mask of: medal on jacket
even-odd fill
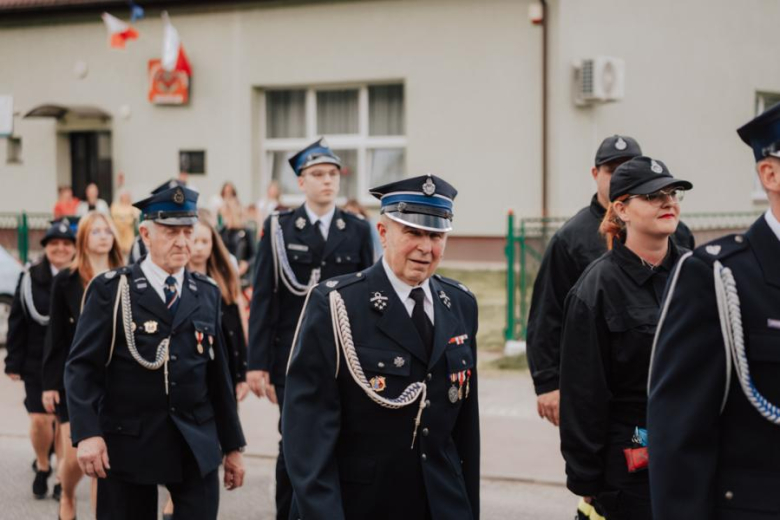
[[[470,390],[470,386],[471,370],[469,369],[466,373],[466,383],[465,398],[468,398]]]
[[[386,381],[385,377],[381,376],[374,376],[370,381],[371,388],[378,393],[384,391],[386,387]]]
[[[211,360],[214,360],[215,356],[214,348],[213,347],[213,343],[214,341],[213,336],[209,335],[208,337],[209,345],[209,356]]]
[[[458,377],[458,374],[451,374],[450,378],[451,378],[452,385],[448,391],[448,397],[450,402],[454,404],[458,401],[458,389],[456,385]]]
[[[464,395],[464,389],[466,378],[466,371],[462,371],[458,373],[458,400],[462,400]]]
[[[197,343],[196,347],[199,354],[203,354],[204,350],[203,343],[202,345],[203,337],[203,333],[199,331],[195,331],[195,335]]]

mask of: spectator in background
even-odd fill
[[[80,216],[84,216],[90,211],[95,211],[107,215],[110,213],[109,207],[105,200],[99,198],[99,190],[96,183],[93,182],[88,184],[85,190],[85,200],[81,202],[78,206],[76,215]]]
[[[371,229],[371,233],[374,251],[374,261],[381,257],[383,248],[381,242],[377,229],[376,223],[370,216],[366,209],[355,199],[348,199],[343,208],[344,210],[354,214],[359,217],[362,217],[365,221],[369,223]]]
[[[209,209],[214,215],[221,214],[222,207],[226,205],[226,201],[237,198],[237,193],[234,184],[228,181],[224,183],[219,194],[213,195],[209,201]]]
[[[253,235],[247,230],[244,212],[233,187],[232,197],[227,189],[229,185],[232,189],[232,184],[226,183],[222,190],[223,196],[223,204],[220,210],[220,215],[222,219],[222,227],[220,231],[220,235],[229,252],[235,256],[238,262],[238,272],[242,282],[246,282],[250,263],[254,255]]]
[[[128,189],[122,189],[119,193],[117,200],[111,205],[110,212],[117,231],[117,237],[120,249],[124,258],[128,258],[132,247],[135,236],[135,225],[140,215],[140,211],[132,205],[131,195]]]
[[[54,219],[58,219],[65,216],[73,216],[77,214],[77,210],[80,203],[79,199],[73,196],[73,192],[71,186],[67,185],[63,185],[58,188],[58,199],[53,209]]]
[[[266,196],[258,201],[256,205],[257,215],[257,221],[260,225],[273,211],[283,208],[280,202],[281,191],[278,182],[273,179],[268,186]]]

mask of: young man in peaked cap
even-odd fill
[[[758,175],[769,201],[769,209],[743,234],[729,235],[701,247],[681,259],[670,281],[658,326],[649,382],[648,428],[650,485],[654,518],[667,520],[710,519],[758,520],[780,516],[780,498],[777,491],[780,480],[780,365],[780,106],[775,106],[738,129],[740,138],[753,149]]]
[[[355,215],[341,210],[335,204],[339,191],[341,172],[341,160],[328,146],[322,138],[291,157],[289,161],[306,201],[297,209],[274,213],[266,219],[257,253],[256,270],[250,314],[247,381],[255,394],[279,405],[281,411],[285,398],[285,372],[294,333],[307,291],[319,281],[364,269],[373,263],[372,237],[368,223]],[[278,520],[288,520],[292,494],[281,444],[276,470],[276,502]]]
[[[181,186],[163,190],[134,205],[142,211],[141,235],[150,253],[139,263],[97,275],[88,288],[65,371],[65,382],[74,446],[78,447],[79,464],[88,476],[98,477],[97,519],[151,520],[157,518],[157,485],[166,485],[176,506],[174,518],[216,520],[219,501],[218,466],[224,461],[224,484],[229,490],[242,486],[244,472],[241,452],[245,443],[237,411],[220,324],[221,295],[216,283],[206,276],[186,270],[194,225],[197,221],[197,193]]]
[[[444,180],[430,175],[403,180],[370,190],[381,202],[381,219],[377,227],[384,247],[383,259],[364,271],[327,280],[310,291],[289,365],[283,421],[284,450],[295,494],[293,518],[336,520],[381,518],[471,520],[479,518],[479,484],[480,452],[477,372],[477,301],[463,284],[434,274],[443,255],[453,216],[453,201],[458,191]]]

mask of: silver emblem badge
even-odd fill
[[[151,320],[146,322],[145,322],[143,326],[144,327],[144,331],[149,334],[153,334],[157,332],[158,326],[158,322]]]
[[[442,290],[440,290],[438,295],[441,300],[448,309],[451,308],[451,301],[448,295]]]
[[[651,170],[655,173],[659,174],[663,173],[663,168],[659,163],[654,160],[651,160]]]
[[[109,280],[115,277],[117,273],[115,272],[117,271],[109,271],[105,273],[104,277]]]
[[[173,197],[173,201],[177,204],[183,204],[185,200],[185,197],[183,192],[179,187],[174,193]]]
[[[615,146],[616,149],[621,151],[626,149],[627,148],[627,144],[625,140],[624,141],[622,137],[619,137],[614,146]]]
[[[346,226],[345,221],[342,219],[340,218],[336,220],[336,227],[340,230],[344,230]]]
[[[435,194],[436,187],[430,175],[429,175],[427,179],[423,185],[422,184],[422,189],[423,193],[427,196],[431,196]]]
[[[404,366],[405,364],[405,360],[403,357],[399,356],[394,359],[394,365],[398,368],[400,368]]]
[[[386,308],[389,298],[383,295],[379,292],[374,292],[372,297],[370,301],[375,309],[382,311]]]
[[[741,235],[736,235],[735,238],[735,242],[740,243],[741,243],[744,241],[744,237]]]
[[[711,255],[716,256],[720,253],[721,249],[721,245],[709,245],[705,247],[706,252],[710,254]]]
[[[295,221],[295,225],[297,229],[302,230],[306,225],[306,219],[302,217],[300,217]]]
[[[448,393],[448,397],[450,402],[454,404],[458,401],[459,394],[458,389],[457,387],[453,385],[449,388]]]
[[[65,224],[61,224],[58,229],[60,233],[66,233],[68,229],[68,228]]]
[[[331,288],[333,288],[337,286],[339,282],[336,280],[332,280],[325,282],[326,287]]]

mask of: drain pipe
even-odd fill
[[[541,153],[542,198],[541,205],[541,211],[543,219],[548,217],[548,122],[548,5],[547,0],[540,0],[542,12],[541,11],[542,49],[542,99],[541,144],[542,148]],[[546,222],[542,226],[546,230]]]

